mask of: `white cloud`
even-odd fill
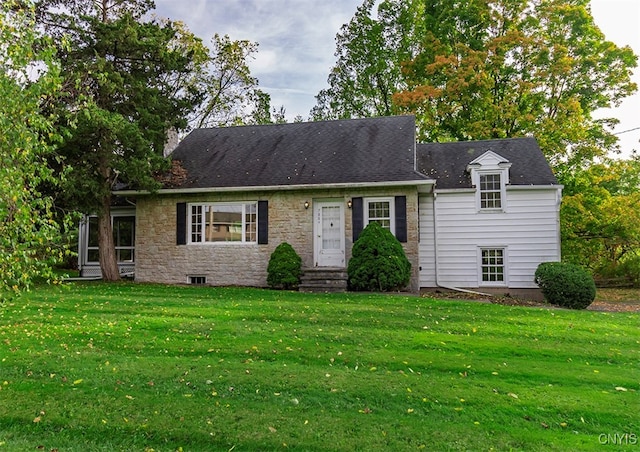
[[[182,21],[198,36],[208,43],[214,34],[227,34],[233,39],[247,39],[259,44],[257,56],[249,64],[253,75],[259,79],[260,87],[271,95],[273,106],[284,105],[290,120],[297,115],[307,118],[311,109],[315,104],[315,95],[325,86],[329,71],[335,62],[335,36],[342,25],[351,19],[362,0],[229,0],[225,1],[203,0],[185,2],[178,0],[156,0],[156,12],[159,16]]]

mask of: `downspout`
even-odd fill
[[[556,211],[557,238],[558,247],[557,256],[558,262],[562,262],[562,250],[561,246],[562,242],[561,231],[561,221],[560,217],[562,200],[562,192],[563,186],[561,186],[557,189],[556,196],[557,199],[556,204],[557,204]]]
[[[486,293],[445,285],[440,283],[439,268],[439,248],[437,236],[438,214],[437,216],[436,202],[437,194],[434,188],[433,195],[433,204],[434,226],[434,248],[435,270],[436,286],[440,288],[446,289],[452,291],[472,294],[492,297],[494,295]]]

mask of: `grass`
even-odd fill
[[[319,295],[236,288],[174,287],[152,285],[88,283],[42,288],[0,308],[0,451],[44,450],[49,451],[126,451],[383,450],[596,450],[607,444],[618,450],[637,450],[640,432],[639,405],[640,363],[639,314],[611,313],[506,306],[482,303],[370,294]]]
[[[612,303],[623,303],[636,304],[640,303],[640,290],[632,288],[598,288],[597,291],[595,301],[600,301]]]

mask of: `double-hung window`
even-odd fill
[[[394,212],[394,198],[367,198],[365,201],[365,226],[372,222],[377,222],[384,228],[389,230],[395,235]]]
[[[506,283],[505,272],[505,248],[483,248],[480,250],[481,258],[481,280],[483,285],[503,285]]]
[[[490,173],[488,174],[479,174],[480,196],[480,209],[502,209],[502,192],[501,173]]]
[[[406,243],[408,239],[407,226],[407,203],[406,196],[401,195],[390,197],[377,197],[373,198],[354,197],[352,200],[352,217],[353,243],[359,238],[360,234],[365,227],[372,222],[377,222],[384,228],[388,229],[401,243]]]
[[[209,243],[224,242],[257,243],[257,202],[248,202],[246,203],[205,203],[189,204],[189,243]]]

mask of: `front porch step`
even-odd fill
[[[345,268],[323,267],[318,267],[314,268],[304,268],[301,277],[301,281],[299,287],[299,291],[304,292],[345,292],[347,289],[347,273]]]

